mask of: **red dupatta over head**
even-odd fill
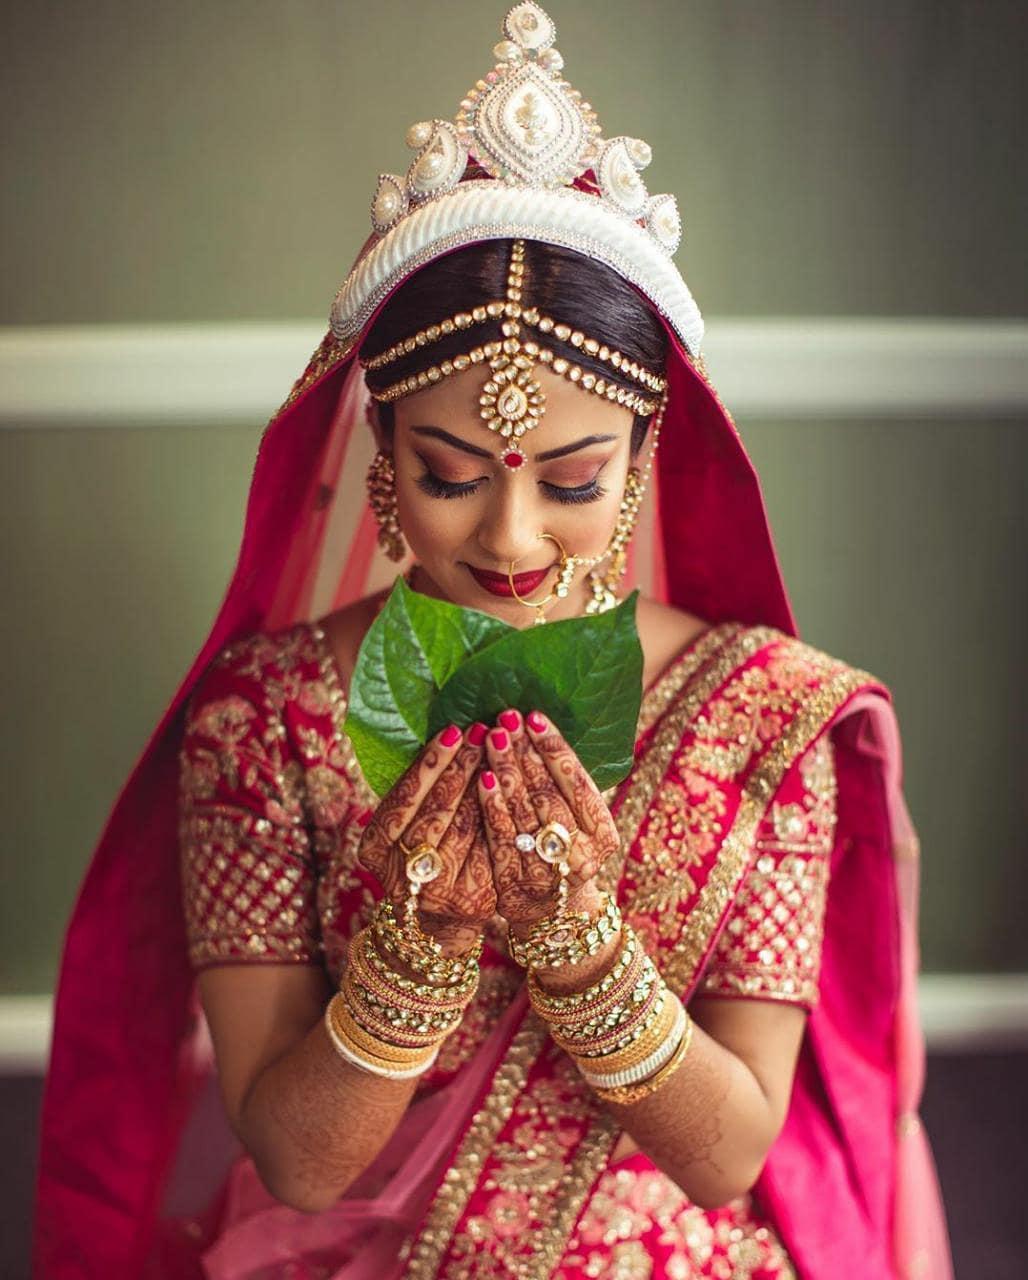
[[[118,798],[79,894],[67,933],[56,1000],[53,1047],[44,1100],[35,1245],[35,1274],[47,1277],[172,1275],[159,1258],[159,1220],[175,1208],[169,1182],[190,1121],[205,1114],[211,1063],[187,957],[177,851],[177,758],[186,701],[201,674],[224,646],[251,633],[322,615],[388,580],[393,571],[376,552],[376,530],[361,487],[374,446],[365,422],[366,396],[356,354],[383,301],[413,270],[456,246],[452,228],[365,284],[341,337],[339,300],[330,332],[263,436],[252,483],[238,563],[212,630]],[[938,1280],[949,1274],[945,1238],[928,1147],[913,1118],[922,1082],[923,1047],[916,1021],[916,847],[899,793],[900,757],[894,718],[881,694],[868,693],[848,708],[848,731],[871,765],[840,781],[840,803],[860,810],[867,873],[832,887],[822,973],[823,1002],[813,1013],[789,1119],[767,1162],[759,1191],[803,1276],[858,1274],[866,1258],[883,1258],[896,1276],[912,1275],[919,1256]],[[636,271],[621,264],[624,273],[663,314],[669,332],[668,401],[653,483],[633,547],[632,575],[651,594],[716,623],[732,620],[796,633],[757,479],[733,423],[701,369],[696,325]],[[619,266],[604,248],[563,231],[555,192],[510,191],[475,174],[468,196],[459,187],[418,210],[437,218],[460,198],[463,243],[516,236],[564,244]],[[347,284],[383,265],[381,249],[408,232],[402,223],[365,246]],[[488,188],[519,204],[517,218],[490,222],[481,215]],[[603,201],[602,185],[590,171],[571,188],[578,219],[585,200]],[[878,950],[871,968],[844,921],[860,918]],[[851,1206],[840,1218],[808,1208],[835,1202]],[[834,1138],[825,1140],[825,1108],[831,1110]],[[537,206],[546,216],[533,227],[526,220]]]

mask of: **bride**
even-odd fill
[[[412,125],[408,174],[379,179],[369,240],[336,298],[329,334],[263,438],[238,568],[209,639],[116,806],[69,925],[45,1107],[36,1244],[38,1274],[392,1277],[946,1277],[950,1266],[930,1155],[916,1113],[924,1057],[914,1011],[917,846],[899,789],[899,742],[887,692],[871,677],[798,641],[751,463],[698,357],[703,322],[672,258],[680,233],[674,198],[646,191],[647,144],[602,134],[594,112],[563,78],[551,18],[531,1],[508,12],[494,67],[466,96],[454,120]],[[631,773],[602,795],[544,708],[513,704],[491,723],[452,724],[431,740],[391,792],[370,792],[342,726],[357,652],[401,564],[412,590],[526,627],[612,608],[636,581],[644,692]]]

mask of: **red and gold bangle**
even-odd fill
[[[576,1061],[584,1072],[612,1076],[635,1067],[652,1056],[672,1033],[678,1014],[678,1002],[666,988],[660,994],[658,1005],[642,1033],[624,1048],[601,1055],[590,1055],[574,1054]]]
[[[345,998],[338,994],[329,1002],[329,1016],[332,1027],[341,1038],[377,1064],[392,1068],[413,1067],[426,1060],[436,1048],[436,1044],[411,1048],[395,1045],[368,1032],[359,1024],[346,1004]]]
[[[433,1006],[445,1006],[466,1003],[475,995],[480,978],[480,971],[477,967],[470,970],[459,983],[442,985],[436,983],[420,982],[396,971],[376,945],[373,933],[369,928],[361,931],[354,940],[352,950],[358,952],[389,986],[396,989],[413,998],[421,1000]]]
[[[665,988],[662,982],[656,981],[647,988],[644,999],[630,1005],[623,1019],[598,1034],[582,1036],[564,1033],[559,1037],[558,1044],[577,1057],[598,1058],[626,1049],[648,1030],[655,1020]]]
[[[528,991],[534,1009],[548,1023],[555,1026],[576,1026],[591,1020],[603,1018],[626,998],[637,983],[645,962],[645,957],[634,931],[625,926],[622,948],[610,971],[585,991],[567,996],[554,996],[542,988],[536,975],[530,972],[528,976]]]
[[[645,1012],[651,1006],[654,989],[660,985],[660,977],[648,956],[642,953],[632,986],[615,1001],[607,1003],[587,1018],[578,1019],[564,1018],[556,1025],[559,1034],[581,1042],[610,1037],[615,1041],[636,1028]]]
[[[353,1013],[370,1033],[409,1047],[421,1046],[443,1039],[460,1024],[463,1014],[450,1015],[448,1019],[434,1023],[427,1020],[413,1022],[398,1012],[390,1016],[390,1010],[373,1006],[362,998],[362,993],[355,983],[351,970],[345,970],[339,987]]]
[[[473,996],[477,987],[477,975],[470,987],[470,996],[462,999],[451,998],[429,1000],[413,992],[403,990],[393,985],[392,979],[376,968],[366,949],[356,946],[351,948],[349,966],[358,982],[385,1006],[402,1010],[423,1018],[430,1018],[462,1011]],[[368,945],[373,948],[374,944],[370,939]]]

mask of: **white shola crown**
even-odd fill
[[[554,46],[557,33],[553,21],[534,0],[524,0],[509,10],[502,24],[503,39],[493,49],[497,64],[467,92],[453,121],[437,119],[413,124],[405,141],[416,153],[405,175],[381,174],[372,204],[371,221],[379,239],[360,260],[338,293],[332,312],[333,331],[342,342],[355,339],[379,303],[407,274],[451,249],[483,239],[517,237],[555,243],[599,259],[641,288],[673,325],[692,354],[697,355],[703,327],[697,307],[671,259],[681,240],[681,220],[673,194],[650,196],[640,173],[651,161],[651,149],[642,139],[620,136],[605,140],[592,107],[562,76],[563,58]],[[575,189],[573,183],[590,169],[595,173],[599,196]],[[462,181],[470,161],[491,177]]]

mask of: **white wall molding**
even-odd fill
[[[951,975],[925,974],[920,978],[919,1003],[930,1052],[986,1052],[1007,1049],[1028,1049],[1028,974],[990,975]],[[48,996],[0,996],[0,1075],[39,1075],[45,1070],[51,1033],[52,1001]]]
[[[704,351],[711,374],[726,404],[738,418],[938,418],[1009,416],[1028,411],[1028,322],[814,317],[790,319],[710,320]],[[253,323],[214,325],[0,328],[0,428],[39,427],[261,424],[277,409],[327,327],[315,322]]]

